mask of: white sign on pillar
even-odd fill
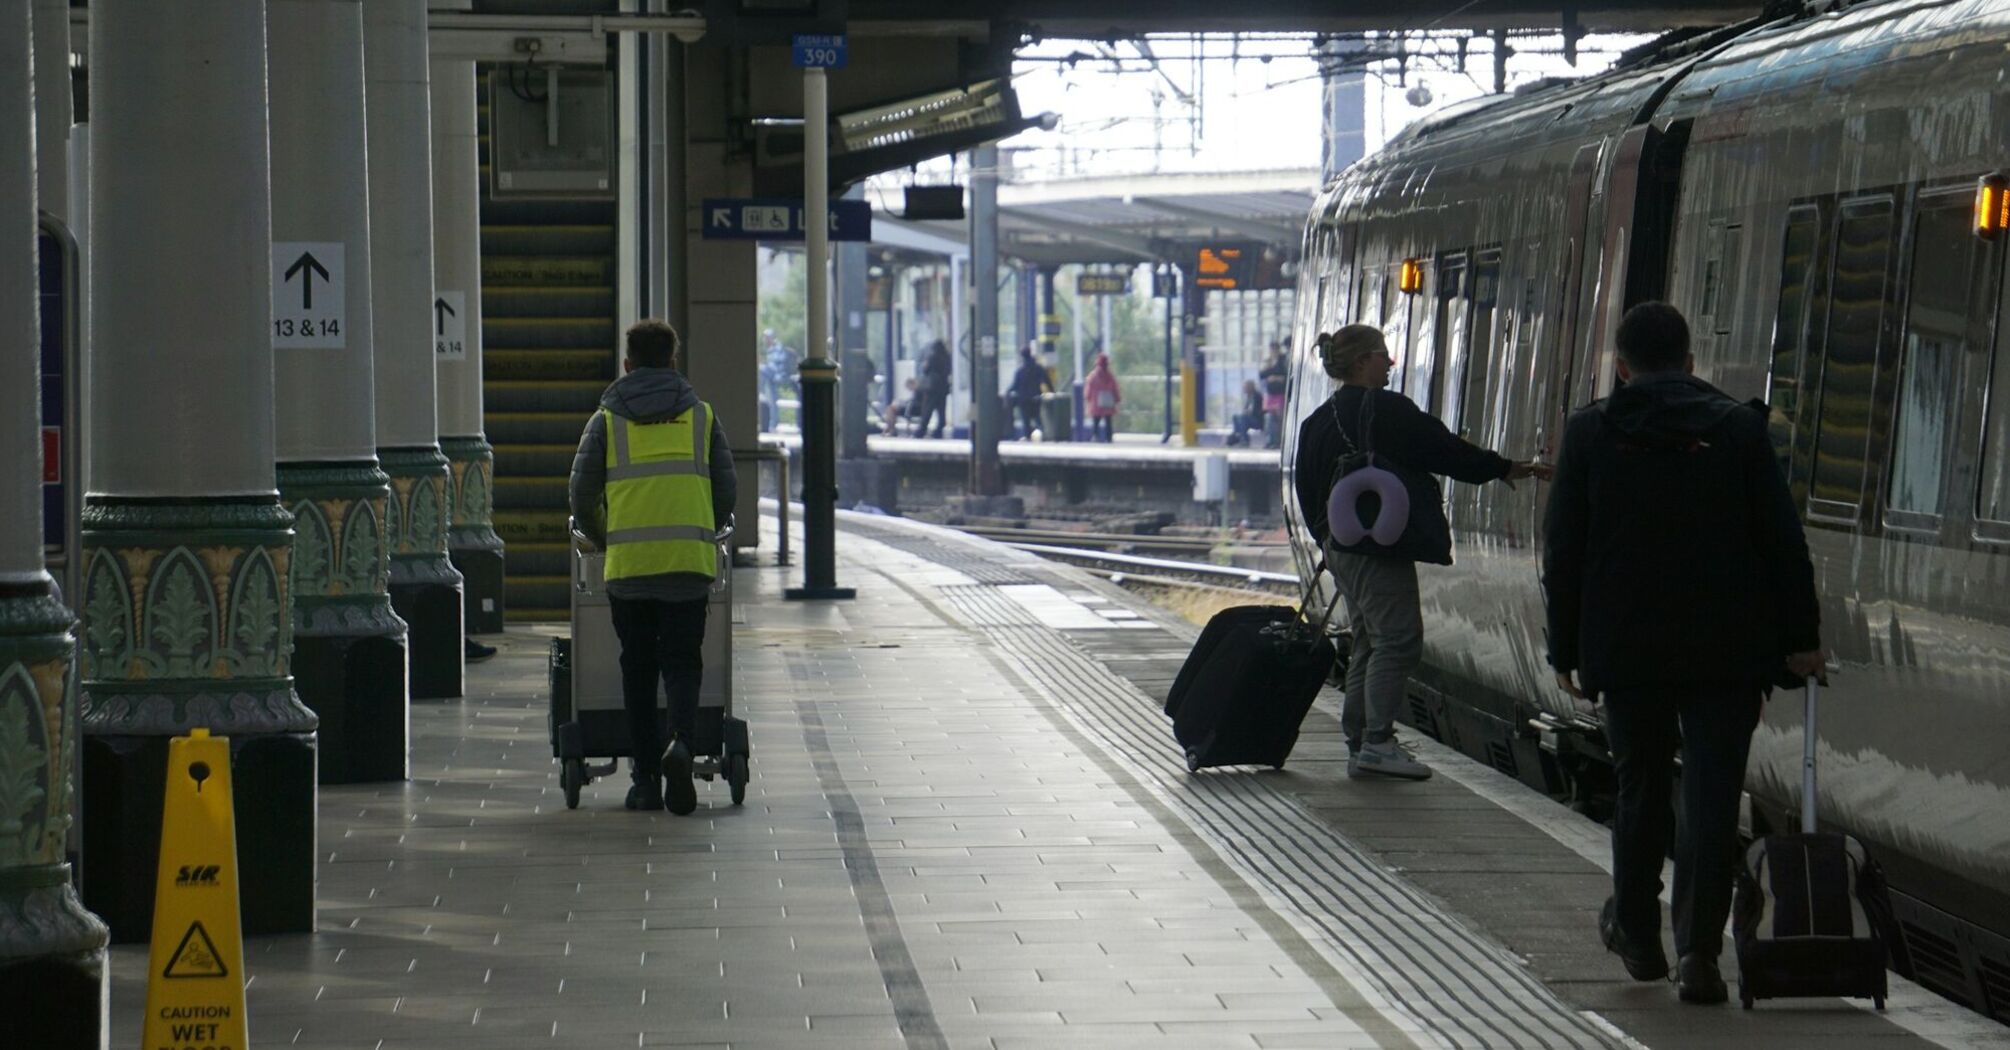
[[[464,360],[466,356],[465,292],[461,291],[438,291],[433,305],[436,360]]]
[[[345,244],[341,242],[273,242],[271,254],[273,343],[275,349],[343,349],[346,345],[346,311]]]

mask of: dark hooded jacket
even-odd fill
[[[1740,404],[1699,378],[1674,372],[1638,376],[1607,398],[1575,413],[1568,423],[1548,506],[1543,567],[1551,664],[1557,671],[1576,671],[1586,691],[1688,685],[1763,686],[1781,678],[1785,655],[1819,648],[1818,609],[1806,540],[1767,435],[1764,406]]]
[[[1372,451],[1377,465],[1398,474],[1410,495],[1410,517],[1401,537],[1387,549],[1367,539],[1349,551],[1443,565],[1452,565],[1451,529],[1444,513],[1442,491],[1433,474],[1476,485],[1505,477],[1513,465],[1508,459],[1459,438],[1401,393],[1343,384],[1326,403],[1306,417],[1300,428],[1295,459],[1295,486],[1303,519],[1311,536],[1325,547],[1330,541],[1327,507],[1341,460],[1353,451]],[[1357,506],[1365,522],[1373,519],[1381,500],[1370,493]],[[1364,400],[1373,397],[1372,411],[1364,413]],[[1370,434],[1360,432],[1365,418]]]
[[[642,423],[668,421],[689,412],[701,399],[681,373],[669,368],[636,368],[609,385],[599,403],[615,415]],[[569,502],[575,524],[597,546],[605,546],[606,420],[597,410],[586,423],[575,457],[569,484]],[[612,581],[607,585],[610,595],[623,598],[681,601],[704,597],[711,581],[697,574],[670,573]],[[715,526],[723,524],[735,507],[737,493],[733,456],[715,410],[711,424],[709,463]]]

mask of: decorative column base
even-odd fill
[[[504,542],[492,526],[493,449],[482,436],[469,437],[441,437],[440,446],[450,465],[453,500],[448,542],[450,561],[464,579],[464,625],[468,633],[489,634],[504,630]]]
[[[238,841],[258,844],[238,856],[245,933],[307,932],[313,929],[316,807],[316,716],[294,696],[288,657],[292,645],[289,588],[293,518],[272,497],[221,497],[198,501],[92,497],[83,513],[84,601],[83,899],[124,943],[150,937],[169,738],[200,726],[231,740]]]
[[[295,644],[293,662],[297,694],[319,717],[319,780],[321,784],[397,781],[409,776],[409,742],[407,625],[394,613],[388,593],[388,550],[383,532],[390,480],[373,462],[278,464],[281,499],[296,517],[292,577]]]
[[[108,982],[106,926],[84,909],[71,886],[71,868],[62,858],[74,808],[68,795],[68,776],[75,738],[71,715],[75,618],[53,595],[47,578],[24,584],[0,584],[0,746],[0,772],[32,789],[9,793],[0,804],[0,815],[16,832],[0,842],[0,1018],[5,1018],[11,1045],[95,1050],[103,1045]]]
[[[243,933],[249,935],[313,932],[315,922],[316,807],[317,788],[315,735],[309,734],[229,735]],[[170,736],[112,736],[92,733],[86,737],[83,758],[83,900],[109,924],[114,942],[145,943],[151,936]]]
[[[387,530],[392,539],[389,573],[389,596],[397,615],[407,623],[411,697],[415,700],[453,698],[464,695],[464,661],[463,580],[447,555],[449,463],[443,454],[431,446],[417,449],[379,449],[379,463],[391,480],[392,498],[388,505]]]

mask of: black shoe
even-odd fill
[[[695,810],[697,803],[692,771],[693,759],[689,749],[680,737],[673,741],[662,757],[666,789],[663,795],[662,803],[669,812],[678,815],[687,815]]]
[[[663,794],[661,777],[652,775],[635,778],[623,804],[627,810],[647,810],[651,811],[663,807]]]
[[[466,662],[478,662],[494,656],[498,648],[477,641],[472,638],[464,638],[464,653]]]
[[[1620,957],[1628,973],[1634,980],[1645,982],[1665,979],[1670,969],[1658,937],[1650,943],[1638,944],[1618,925],[1615,898],[1609,897],[1604,903],[1599,921],[1599,927],[1603,944],[1607,949]]]
[[[1678,971],[1678,993],[1680,1000],[1687,1003],[1708,1005],[1725,1003],[1728,997],[1728,989],[1721,975],[1716,957],[1692,953],[1680,957]]]

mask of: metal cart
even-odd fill
[[[571,637],[552,640],[550,733],[554,756],[561,762],[560,782],[568,808],[577,808],[583,786],[617,771],[620,758],[632,758],[619,666],[620,649],[603,580],[604,553],[594,549],[577,529],[571,531]],[[718,533],[718,574],[710,595],[702,653],[704,671],[693,751],[693,776],[708,782],[723,776],[735,805],[742,804],[750,774],[750,746],[746,721],[732,716],[731,634],[731,561],[727,543],[733,531],[731,522]],[[669,739],[667,702],[657,709]]]

